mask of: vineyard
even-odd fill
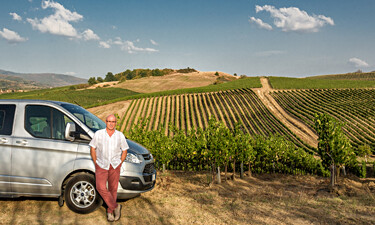
[[[309,90],[272,91],[271,94],[275,99],[288,113],[305,122],[308,126],[313,127],[313,121],[314,113],[319,112],[324,112],[331,115],[338,120],[344,122],[344,130],[346,134],[350,139],[353,146],[357,147],[365,144],[370,145],[374,150],[375,144],[375,89],[313,89]]]
[[[238,122],[243,125],[244,132],[253,135],[269,136],[272,134],[280,134],[297,146],[312,152],[312,148],[304,143],[271,113],[252,90],[248,88],[241,89],[213,92],[164,96],[136,99],[132,101],[125,114],[121,116],[120,128],[126,134],[130,132],[136,123],[141,119],[147,119],[147,130],[157,130],[162,129],[166,135],[171,136],[172,132],[169,127],[170,123],[178,129],[187,131],[193,128],[206,128],[210,117],[212,117],[219,121],[223,121],[228,128],[234,129],[236,123]]]

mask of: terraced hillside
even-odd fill
[[[281,107],[291,115],[301,120],[311,127],[313,126],[313,117],[315,112],[324,112],[331,115],[340,121],[345,123],[344,129],[346,134],[350,139],[353,145],[356,146],[367,144],[375,148],[375,89],[312,89],[310,90],[277,90],[270,93],[281,106]]]
[[[260,135],[279,134],[294,142],[298,146],[312,150],[312,148],[303,142],[291,131],[270,112],[257,95],[248,87],[243,89],[204,93],[174,95],[148,98],[144,98],[133,100],[121,120],[121,129],[126,133],[142,118],[148,119],[147,125],[149,129],[164,129],[166,134],[171,134],[167,124],[171,123],[180,129],[188,130],[192,127],[206,127],[210,116],[214,116],[217,120],[224,121],[228,127],[233,128],[236,122],[242,123],[246,132],[255,135]]]

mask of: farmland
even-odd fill
[[[269,77],[271,85],[274,89],[322,89],[345,88],[375,88],[375,80],[355,79],[332,79],[332,77],[329,79],[298,78],[278,77]]]
[[[290,114],[298,118],[309,126],[313,127],[313,117],[315,112],[325,112],[333,116],[339,120],[345,123],[344,129],[346,134],[351,140],[353,146],[357,147],[361,145],[367,144],[374,148],[375,134],[375,89],[321,89],[315,90],[310,90],[277,91],[273,91],[271,94],[282,107]]]
[[[123,116],[121,122],[121,130],[128,133],[140,118],[148,119],[147,126],[149,130],[159,129],[163,128],[166,134],[171,134],[168,125],[171,124],[186,131],[194,127],[206,128],[210,117],[214,117],[219,121],[224,121],[226,126],[233,129],[236,122],[240,122],[244,127],[247,133],[254,135],[259,135],[282,134],[298,146],[309,149],[311,148],[301,141],[269,111],[254,92],[250,89],[238,89],[236,90],[191,94],[172,95],[168,96],[145,98],[137,99],[132,102],[127,111]]]

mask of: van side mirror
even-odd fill
[[[74,141],[75,139],[75,135],[74,135],[76,131],[75,123],[71,122],[69,122],[66,124],[65,135],[65,139],[70,141]]]

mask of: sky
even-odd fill
[[[29,0],[1,0],[0,5],[0,69],[24,73],[55,73],[72,75],[83,78],[105,76],[108,72],[117,73],[138,68],[161,69],[166,68],[179,69],[188,67],[203,71],[219,71],[231,74],[254,76],[276,76],[297,77],[354,72],[360,70],[367,72],[375,70],[375,18],[373,14],[375,7],[375,0],[187,0],[78,0],[57,0],[53,1]]]

